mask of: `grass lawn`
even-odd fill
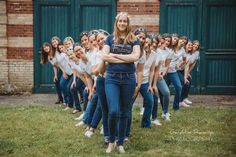
[[[136,108],[134,112],[132,127],[132,136],[129,142],[125,144],[126,154],[122,155],[115,152],[108,155],[105,152],[105,148],[102,144],[102,135],[97,131],[95,136],[89,139],[84,137],[84,128],[75,128],[76,121],[74,120],[75,116],[66,111],[62,111],[62,108],[54,106],[34,106],[30,107],[0,107],[0,156],[8,157],[9,156],[36,157],[45,157],[50,156],[63,157],[86,156],[90,157],[103,156],[119,156],[136,157],[140,156],[147,157],[172,157],[177,156],[181,157],[190,156],[209,157],[213,156],[226,157],[236,156],[236,108],[210,107],[196,107],[184,108],[177,112],[171,112],[172,116],[172,122],[167,122],[161,121],[163,125],[160,127],[153,127],[150,129],[140,129],[140,119],[139,110]]]

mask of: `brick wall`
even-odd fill
[[[0,0],[0,72],[1,70],[0,77],[0,93],[10,94],[14,93],[31,92],[33,85],[33,0]]]
[[[148,32],[160,33],[159,32],[159,22],[160,8],[160,4],[159,0],[118,0],[117,3],[117,12],[119,12],[124,11],[129,13],[131,20],[132,29],[134,29],[138,27],[142,27],[146,28]]]

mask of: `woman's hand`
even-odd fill
[[[68,76],[64,71],[63,74],[64,79],[68,79]]]

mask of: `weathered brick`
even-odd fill
[[[7,48],[0,48],[0,60],[8,58],[7,57]]]
[[[6,37],[7,34],[6,25],[2,24],[0,24],[0,37]]]
[[[6,1],[0,1],[0,14],[6,14]]]
[[[32,25],[33,23],[33,14],[8,14],[8,24],[17,24],[28,25]]]
[[[8,25],[7,28],[8,32],[7,30],[7,36],[10,37],[33,37],[33,25]]]
[[[33,46],[33,37],[8,37],[8,47],[23,47],[32,48]]]
[[[152,16],[148,15],[130,15],[131,25],[159,25],[159,15],[150,15]]]
[[[33,60],[33,48],[26,48],[22,47],[24,48],[9,47],[8,49],[7,58],[10,59],[26,59]]]
[[[7,47],[7,38],[5,37],[0,37],[0,47]]]
[[[31,1],[9,1],[7,4],[7,9],[8,13],[13,14],[17,14],[15,13],[22,14],[32,14],[33,12],[33,2]]]

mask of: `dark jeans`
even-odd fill
[[[100,76],[98,76],[96,82],[97,80],[96,85],[96,90],[98,97],[98,98],[100,102],[102,113],[102,122],[103,126],[104,134],[105,137],[109,136],[108,123],[108,106],[106,98],[105,89],[105,78]]]
[[[69,106],[67,107],[71,107],[72,109],[73,105],[73,99],[71,94],[70,91],[71,80],[73,76],[72,75],[68,75],[68,77],[69,78],[65,79],[62,74],[60,81],[60,84],[63,95],[63,98],[65,102],[63,103],[65,103]]]
[[[82,80],[81,79],[76,77],[76,86],[74,87],[70,87],[70,91],[73,98],[74,104],[74,105],[76,109],[81,111],[80,101],[78,95],[78,90],[82,99],[83,99],[83,91],[85,87],[85,86]],[[71,81],[72,84],[73,80],[73,78]]]
[[[117,145],[123,145],[125,135],[126,131],[128,114],[129,112],[132,99],[134,92],[136,82],[135,75],[134,73],[107,73],[105,80],[105,89],[108,106],[109,113],[108,116],[109,136],[109,140],[112,144],[115,140],[116,133],[117,123],[118,125],[118,138]]]
[[[182,89],[180,98],[180,102],[181,102],[188,97],[189,92],[191,85],[192,80],[190,76],[186,79],[190,82],[189,83],[185,83],[184,76],[184,70],[180,70],[176,72],[178,72],[178,75],[180,79],[182,85]]]
[[[55,83],[55,85],[58,97],[58,101],[59,101],[63,102],[62,91],[60,85],[60,80],[62,75],[62,71],[58,68],[57,73],[57,77],[58,79]]]

